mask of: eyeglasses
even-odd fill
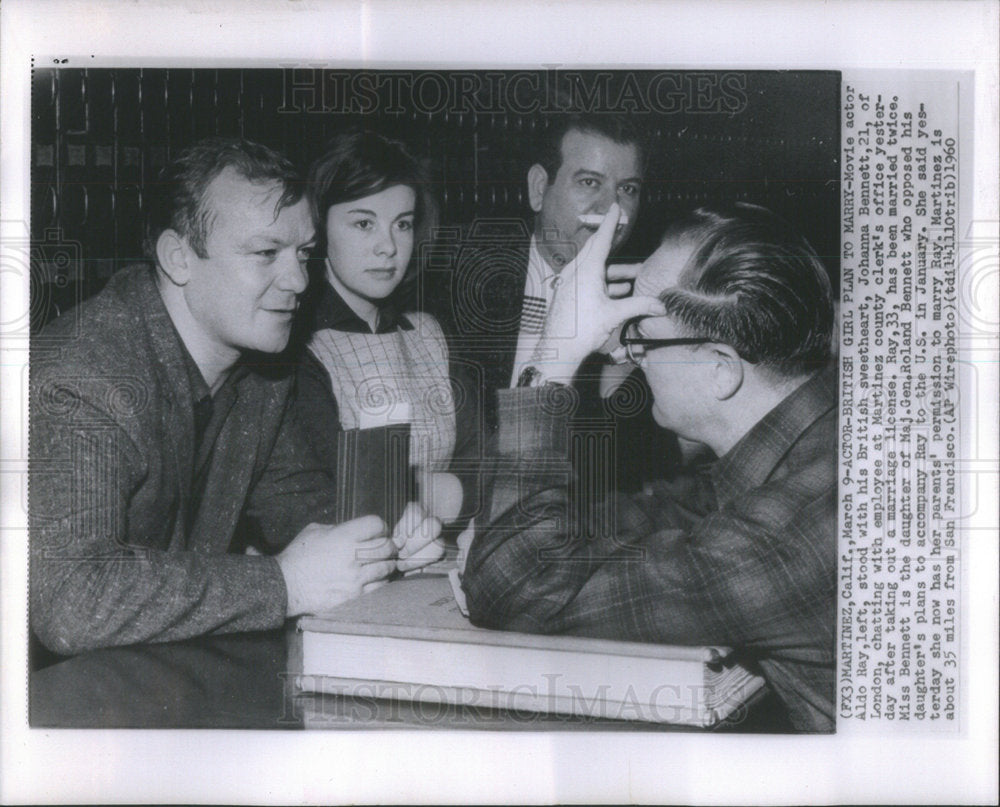
[[[647,317],[639,316],[626,321],[621,329],[619,339],[620,343],[625,349],[625,355],[628,361],[639,367],[648,350],[664,347],[684,345],[698,345],[719,341],[714,339],[699,337],[685,337],[664,339],[646,338],[638,335],[638,323]]]
[[[639,367],[648,350],[664,347],[686,345],[696,345],[714,343],[718,344],[720,340],[704,337],[685,337],[664,339],[646,338],[638,335],[638,324],[646,316],[638,316],[626,321],[622,327],[620,333],[619,340],[624,349],[625,360]],[[742,360],[753,365],[757,364],[759,360],[747,358],[741,351],[736,351]]]

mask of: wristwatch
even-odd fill
[[[565,384],[551,379],[544,379],[540,370],[534,366],[528,365],[519,376],[517,381],[516,388],[534,388],[544,386],[566,386]]]

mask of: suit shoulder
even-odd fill
[[[101,292],[78,305],[47,325],[32,341],[32,361],[39,370],[52,366],[63,366],[133,368],[144,353],[136,342],[143,339],[143,314],[131,302],[126,289],[113,278]]]

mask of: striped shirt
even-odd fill
[[[555,292],[555,279],[559,276],[545,260],[539,251],[536,238],[532,236],[528,258],[528,265],[521,313],[519,333],[512,377],[509,386],[516,386],[519,376],[526,366],[536,363],[538,358],[546,359],[555,357],[536,357],[535,353],[542,331],[548,309],[552,302]]]

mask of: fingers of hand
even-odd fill
[[[392,538],[394,544],[398,547],[402,547],[408,542],[410,534],[417,529],[426,516],[423,508],[418,502],[408,502],[400,518],[393,531]]]
[[[456,542],[460,550],[468,552],[471,546],[475,536],[475,519],[470,519],[468,526],[456,537]]]
[[[618,329],[614,329],[603,345],[597,351],[606,355],[610,355],[620,347],[618,336]]]
[[[596,231],[586,242],[580,250],[575,260],[569,263],[563,270],[560,277],[564,285],[579,273],[589,277],[599,274],[603,279],[605,275],[605,266],[621,210],[617,203],[613,203],[607,212],[601,224]]]
[[[356,548],[354,557],[357,562],[361,564],[369,564],[381,561],[395,557],[397,550],[395,543],[386,537],[382,537],[359,543]]]
[[[606,273],[607,295],[613,299],[629,296],[633,289],[633,283],[642,264],[618,264],[607,266]]]
[[[368,515],[342,523],[334,529],[357,542],[367,541],[386,534],[386,525],[380,517],[373,515]]]
[[[642,264],[614,264],[608,266],[606,270],[606,277],[609,283],[613,281],[634,281]]]
[[[614,301],[614,313],[616,326],[626,320],[640,316],[664,316],[666,312],[662,303],[656,297],[638,296],[631,296]]]
[[[595,250],[595,255],[600,257],[602,262],[606,261],[620,217],[621,209],[617,203],[612,203],[605,215],[604,219],[594,235],[588,240],[587,245]]]
[[[429,543],[411,555],[405,558],[400,557],[396,564],[397,569],[402,572],[409,571],[439,560],[444,554],[445,550],[444,542],[435,540]]]
[[[411,557],[436,540],[440,534],[442,526],[440,521],[434,517],[426,517],[410,535],[407,541],[399,551],[399,558],[403,559]]]
[[[361,570],[361,581],[363,586],[386,578],[396,570],[396,563],[393,559],[387,561],[381,561],[364,565]]]

